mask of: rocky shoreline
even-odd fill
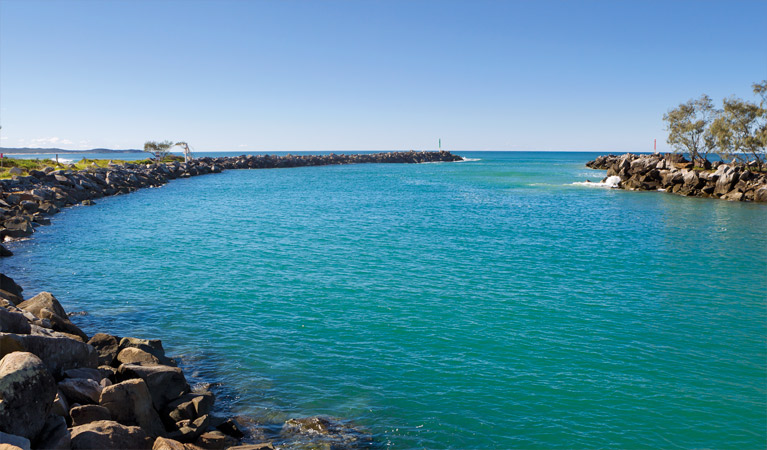
[[[609,182],[618,188],[630,190],[663,191],[679,195],[706,198],[716,198],[732,201],[757,202],[767,202],[767,173],[755,171],[753,167],[744,164],[716,162],[707,164],[704,168],[695,167],[680,154],[659,154],[639,155],[627,153],[623,155],[603,155],[585,165],[591,169],[607,170],[606,176],[601,182]]]
[[[299,446],[338,448],[368,448],[374,443],[371,436],[342,420],[321,416],[287,420],[273,436],[248,436],[246,427],[233,418],[218,417],[214,413],[215,396],[208,386],[192,388],[175,361],[166,355],[160,340],[117,336],[101,332],[89,336],[74,323],[53,294],[42,292],[25,300],[22,287],[6,275],[0,274],[0,449],[126,449],[180,450],[211,449],[253,450]],[[363,155],[249,156],[196,159],[189,163],[129,164],[111,164],[106,168],[94,167],[80,171],[46,169],[0,181],[0,240],[29,238],[36,226],[50,224],[49,217],[67,206],[92,204],[94,199],[162,185],[173,179],[220,172],[227,169],[272,168],[363,163],[414,163],[462,160],[448,152],[395,152]],[[12,256],[11,252],[0,244],[0,257]]]

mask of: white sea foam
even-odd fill
[[[591,187],[604,188],[617,188],[619,183],[621,180],[619,176],[614,175],[606,178],[603,182],[593,182],[589,181],[581,182],[577,182],[571,183],[574,185],[579,185]]]
[[[479,161],[482,159],[480,158],[471,158],[463,157],[463,159],[459,161],[455,161],[458,162],[470,162]]]

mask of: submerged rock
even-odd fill
[[[336,418],[324,416],[313,416],[313,417],[289,419],[283,425],[280,436],[290,447],[298,447],[314,448],[319,445],[327,445],[334,449],[356,449],[368,446],[373,442],[372,435],[357,428],[346,421]]]

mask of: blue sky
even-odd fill
[[[268,151],[434,149],[440,137],[444,148],[458,150],[585,150],[619,152],[651,150],[655,137],[661,150],[666,150],[663,112],[685,100],[706,93],[718,102],[729,94],[752,99],[751,84],[767,78],[767,1],[390,1],[67,1],[1,0],[0,9],[0,145],[5,147],[140,148],[146,140],[186,140],[198,151]]]

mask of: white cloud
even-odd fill
[[[45,145],[71,145],[73,142],[67,139],[62,139],[58,137],[50,137],[46,138],[37,138],[29,140],[30,144]]]
[[[241,147],[246,147],[249,145],[247,144],[239,144],[238,147],[243,148]]]
[[[1,138],[0,136],[0,140],[6,140],[9,138],[6,136],[2,136]]]

